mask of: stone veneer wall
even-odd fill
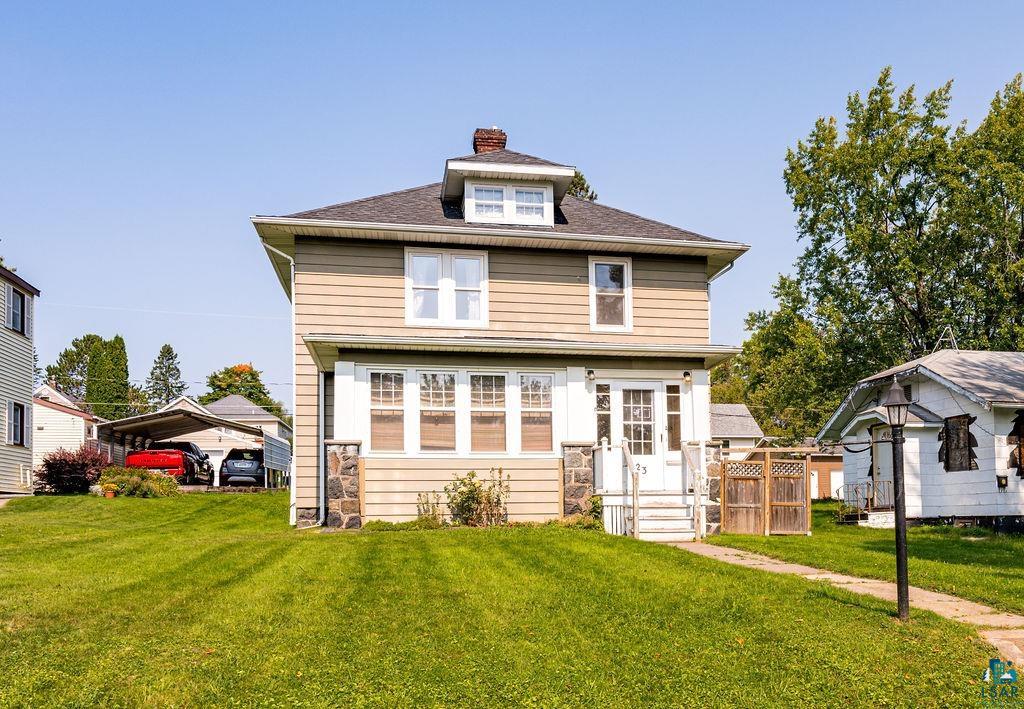
[[[589,499],[594,493],[594,476],[592,443],[567,442],[562,445],[563,466],[563,515],[566,516],[584,513],[589,507]]]
[[[345,529],[356,529],[361,527],[359,461],[360,445],[356,443],[341,443],[327,443],[327,475],[326,486],[327,508],[326,526]]]

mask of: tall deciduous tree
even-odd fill
[[[182,379],[178,356],[170,344],[163,344],[154,362],[146,382],[145,392],[150,403],[156,407],[164,406],[183,394],[187,389],[187,384]]]
[[[279,417],[283,415],[283,407],[281,403],[273,399],[269,391],[262,381],[262,373],[254,368],[252,364],[243,363],[226,367],[209,375],[207,382],[210,391],[200,397],[199,401],[203,404],[209,404],[231,394],[237,394],[246,398],[255,404]]]
[[[60,353],[55,363],[46,367],[45,372],[46,379],[53,382],[56,387],[75,400],[84,400],[86,396],[86,385],[89,357],[95,345],[104,341],[99,335],[90,333],[74,339],[69,346]]]

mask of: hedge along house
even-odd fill
[[[882,401],[895,376],[912,403],[905,429],[905,487],[908,518],[931,520],[959,519],[998,526],[1024,521],[1024,353],[942,350],[863,379],[849,394],[818,435],[819,439],[843,442],[844,499],[861,510],[889,510],[893,505],[891,435]]]
[[[575,168],[506,149],[505,132],[482,128],[473,135],[474,154],[445,161],[441,182],[284,216],[251,218],[293,308],[295,368],[295,459],[292,518],[298,525],[360,526],[363,519],[406,520],[417,515],[417,493],[441,490],[454,474],[501,468],[511,479],[510,518],[539,521],[582,510],[593,492],[623,497],[611,474],[605,490],[595,479],[592,448],[601,437],[630,439],[645,494],[667,493],[682,504],[685,476],[680,441],[709,439],[708,368],[738,351],[709,342],[709,283],[748,248],[745,244],[720,241],[566,194]]]

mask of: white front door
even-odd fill
[[[663,384],[658,382],[615,381],[611,387],[611,421],[612,435],[618,438],[614,443],[619,443],[624,438],[629,440],[634,464],[639,473],[640,491],[661,491],[666,489],[664,464],[663,433],[665,429]],[[631,489],[631,476],[626,480],[626,488]]]

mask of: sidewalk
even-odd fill
[[[933,612],[945,618],[975,626],[979,631],[980,637],[995,647],[1005,659],[1011,660],[1017,665],[1024,664],[1024,616],[1001,612],[987,606],[946,594],[926,590],[910,586],[910,602],[912,607]],[[798,564],[781,561],[754,553],[698,542],[673,544],[683,550],[727,563],[774,573],[797,575],[812,581],[824,581],[840,588],[894,602],[897,597],[896,585],[890,582],[849,576]]]

